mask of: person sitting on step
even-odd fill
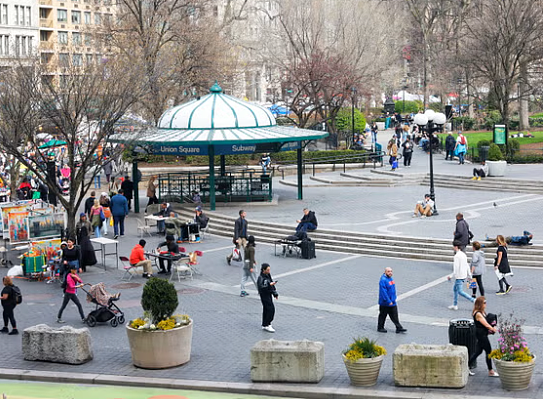
[[[488,165],[485,164],[487,163],[483,160],[480,168],[474,168],[473,171],[473,175],[472,180],[480,180],[485,177],[488,176]]]
[[[533,245],[529,242],[533,239],[533,235],[527,231],[523,231],[523,236],[509,236],[505,237],[505,242],[509,245],[520,246],[529,245]],[[499,245],[496,240],[496,238],[491,238],[486,236],[485,240],[490,242],[480,245],[484,248],[494,247],[498,247]]]

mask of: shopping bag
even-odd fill
[[[471,281],[468,281],[467,286],[468,284],[468,289],[475,289],[477,288],[477,284],[476,279],[472,279]]]
[[[109,221],[110,226],[113,226],[114,224],[112,216]]]
[[[398,162],[396,159],[392,164],[392,169],[397,169],[398,167]]]

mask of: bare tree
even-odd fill
[[[470,66],[476,77],[485,80],[496,100],[503,123],[508,124],[511,114],[510,104],[514,101],[524,98],[532,93],[534,89],[530,83],[540,71],[539,65],[543,57],[543,3],[538,0],[482,0],[478,2],[476,11],[471,14],[467,22],[468,34],[463,46],[462,57],[463,62]]]
[[[119,9],[116,23],[108,25],[103,34],[108,37],[114,47],[129,58],[142,63],[142,80],[146,89],[137,103],[143,115],[156,123],[171,101],[180,102],[184,97],[196,95],[199,91],[207,90],[214,79],[222,79],[227,72],[228,56],[228,44],[220,34],[222,26],[211,12],[212,0],[156,0],[152,1],[134,0],[119,0]]]
[[[137,71],[139,65],[122,63],[113,56],[101,64],[84,66],[64,65],[60,76],[54,79],[37,59],[32,63],[19,64],[3,71],[0,77],[0,86],[2,90],[0,96],[0,148],[31,171],[40,181],[48,186],[49,192],[55,196],[66,210],[68,217],[68,229],[73,233],[78,209],[95,176],[99,173],[103,158],[98,156],[99,147],[107,148],[112,159],[120,159],[124,146],[109,146],[108,141],[115,131],[115,125],[137,99],[140,92],[140,88]],[[67,196],[64,196],[55,178],[49,179],[46,172],[46,165],[49,160],[48,150],[40,148],[40,142],[36,136],[40,125],[50,125],[55,132],[56,138],[66,143],[67,150],[63,162],[71,169],[70,184]]]

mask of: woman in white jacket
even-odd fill
[[[480,296],[484,296],[485,294],[482,279],[482,275],[484,274],[486,265],[485,264],[485,256],[483,250],[481,250],[481,244],[476,241],[472,243],[473,253],[471,263],[471,272],[472,276],[475,281],[477,286],[474,288],[472,288],[472,297],[476,299],[477,287],[479,288]]]

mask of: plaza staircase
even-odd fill
[[[454,176],[438,174],[434,174],[434,187],[453,188],[471,190],[510,192],[534,194],[543,195],[543,181],[528,180],[488,177],[481,180],[471,180],[471,177],[461,176]],[[429,185],[430,180],[427,174],[420,184]]]
[[[319,229],[314,232],[309,232],[309,236],[315,242],[317,250],[324,250],[363,255],[399,259],[421,260],[435,262],[444,262],[452,264],[454,254],[450,240],[414,237],[395,236],[378,234]],[[295,226],[282,225],[269,222],[251,220],[249,222],[249,234],[254,235],[257,242],[262,242],[271,244],[290,235],[294,234]],[[535,246],[523,247],[510,247],[508,252],[511,266],[522,266],[543,267],[543,246]],[[210,221],[208,231],[212,234],[229,238],[233,237],[234,223],[236,218],[215,213],[209,213]],[[496,248],[486,249],[486,261],[488,265],[492,265]],[[180,210],[181,218],[192,218],[194,214],[192,208]],[[471,257],[471,248],[468,248],[468,257]]]

